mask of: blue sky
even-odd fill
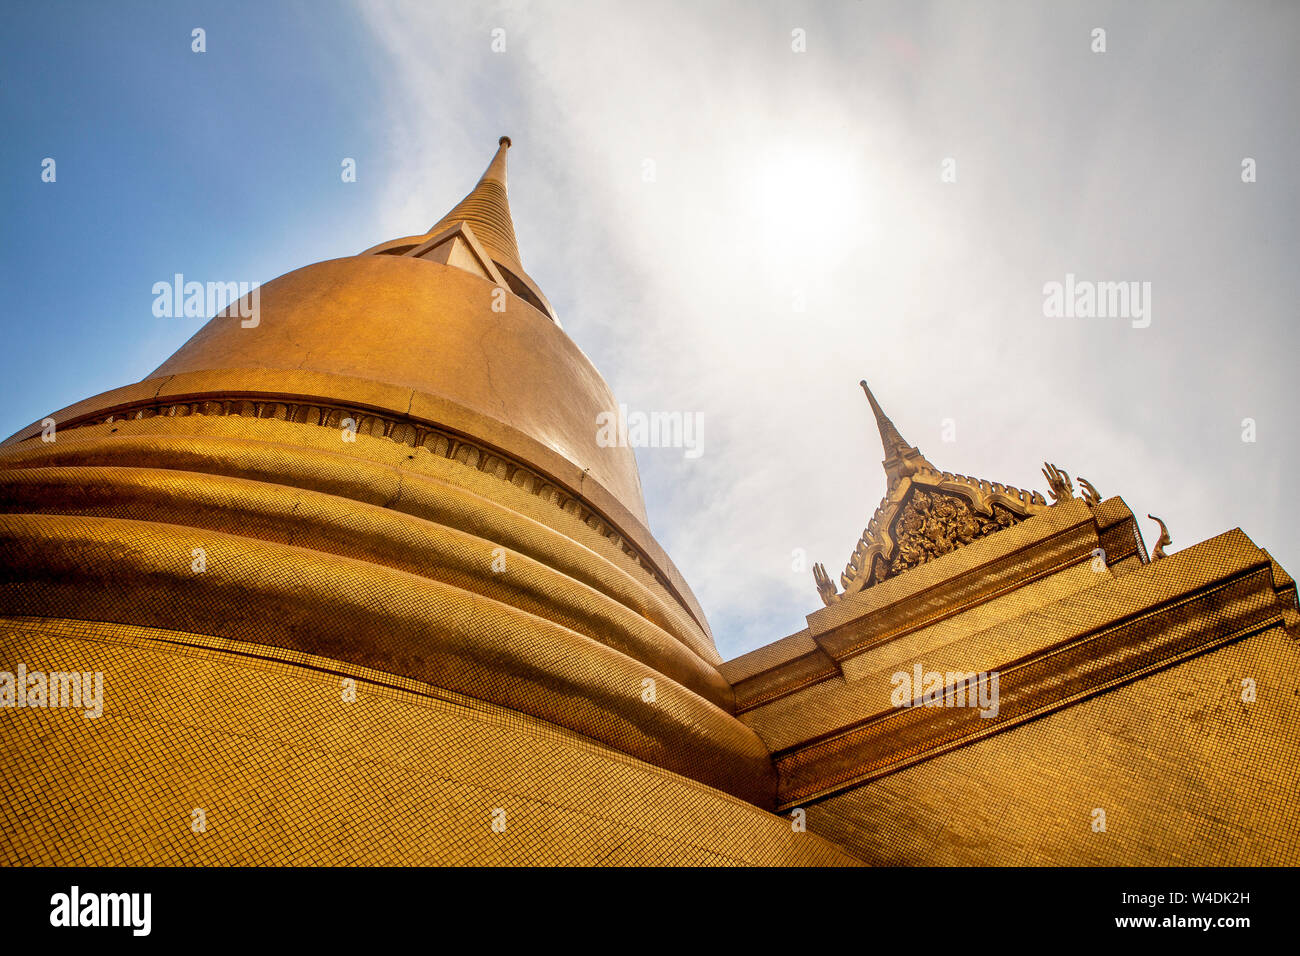
[[[146,376],[203,323],[153,317],[151,285],[178,272],[201,280],[266,281],[294,268],[426,229],[473,185],[503,132],[511,134],[511,199],[524,263],[620,399],[637,409],[701,411],[707,450],[697,461],[665,448],[638,451],[652,529],[698,593],[726,658],[795,631],[820,603],[796,549],[837,575],[884,490],[879,446],[856,381],[865,376],[904,434],[942,468],[1040,490],[1045,459],[1168,521],[1177,550],[1238,525],[1293,573],[1300,569],[1297,512],[1286,477],[1300,470],[1294,424],[1300,246],[1298,9],[1288,4],[551,3],[529,4],[264,2],[10,4],[0,42],[0,92],[4,106],[4,434],[74,401]],[[1065,277],[1152,282],[1152,325],[1044,316],[1042,286]],[[340,182],[341,158],[357,159],[358,182]],[[1256,158],[1259,182],[1241,183],[1240,161]],[[207,53],[190,52],[192,28],[207,30]],[[40,182],[42,158],[57,160],[57,183]],[[957,182],[940,182],[940,162],[955,158]],[[1244,417],[1257,420],[1258,441],[1240,441]],[[1107,52],[1089,49],[1095,27],[1107,29]],[[506,53],[489,49],[492,29],[506,30]],[[791,50],[791,30],[806,31],[806,51]],[[942,439],[943,420],[956,422],[956,442]]]
[[[202,323],[153,319],[144,298],[154,282],[176,272],[264,280],[307,262],[351,251],[339,238],[355,233],[381,182],[378,168],[350,190],[336,189],[338,165],[305,160],[338,153],[343,142],[382,140],[369,97],[374,95],[373,58],[348,39],[359,27],[346,8],[334,7],[326,19],[310,14],[316,4],[150,4],[56,3],[11,6],[2,40],[7,135],[0,148],[8,177],[4,267],[10,309],[8,325],[6,429],[84,396],[145,376]],[[58,162],[55,185],[25,173],[48,155]],[[190,30],[202,24],[211,38],[206,55],[191,53]]]

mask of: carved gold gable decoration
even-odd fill
[[[894,558],[883,577],[890,577],[953,551],[959,546],[1006,528],[1023,519],[1004,506],[993,505],[993,515],[986,517],[975,512],[967,501],[952,495],[930,494],[918,490],[913,494],[896,521],[894,534],[897,542]],[[868,586],[881,579],[878,572],[885,562],[878,562],[869,581],[863,585]]]
[[[854,592],[860,591],[1010,526],[1050,507],[1041,494],[933,469],[927,463],[913,474],[895,480],[873,515],[839,580],[844,592],[839,594],[821,564],[814,567],[814,576],[824,603],[829,605]]]
[[[1073,486],[1068,475],[1051,464],[1044,469],[1053,499],[1051,505],[1040,493],[938,470],[916,448],[907,443],[862,382],[876,419],[886,457],[883,463],[889,484],[887,493],[863,533],[839,581],[844,593],[840,593],[820,563],[812,569],[818,590],[826,605],[945,555],[1043,511],[1061,501],[1073,498]],[[1089,507],[1095,506],[1101,498],[1091,484],[1080,478]]]

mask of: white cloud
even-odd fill
[[[563,3],[495,7],[365,4],[390,82],[388,125],[404,159],[375,227],[392,236],[424,230],[469,188],[502,132],[512,135],[511,198],[524,262],[621,400],[638,409],[702,411],[707,423],[703,458],[649,448],[638,453],[653,529],[701,599],[726,657],[791,633],[819,603],[810,574],[790,571],[790,550],[801,547],[837,575],[884,490],[878,441],[857,381],[866,376],[904,434],[942,468],[1039,489],[1044,458],[1167,520],[1179,548],[1239,524],[1296,572],[1295,510],[1281,499],[1280,476],[1296,465],[1287,358],[1295,349],[1296,186],[1276,182],[1297,148],[1295,91],[1276,82],[1297,22],[1293,11],[1250,25],[1215,6],[1151,23],[1131,9],[938,6]],[[1042,285],[1072,272],[1088,278],[1153,282],[1154,324],[1137,331],[1121,320],[1044,319]],[[1236,174],[1241,155],[1259,155],[1273,182],[1244,186]],[[1110,53],[1090,54],[1086,41],[1098,16],[1107,22]],[[1259,444],[1239,442],[1241,417],[1260,419]],[[940,161],[956,158],[958,183],[939,182]],[[790,51],[790,29],[807,29],[808,53]],[[507,53],[490,52],[490,29],[507,29]],[[955,418],[959,441],[940,442],[940,421]]]

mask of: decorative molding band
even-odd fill
[[[357,434],[384,438],[446,458],[509,483],[544,500],[575,517],[612,542],[673,597],[689,617],[692,613],[656,565],[606,518],[540,472],[493,448],[467,440],[463,435],[408,416],[399,416],[360,407],[280,396],[239,397],[205,396],[184,400],[170,399],[160,402],[133,403],[99,411],[59,425],[60,432],[76,428],[159,417],[234,416],[268,419],[338,429],[347,418],[353,420]],[[39,431],[24,441],[40,439]]]
[[[799,656],[783,664],[736,682],[733,686],[736,696],[736,714],[754,710],[813,685],[842,675],[842,666],[819,647],[813,651]]]
[[[1195,592],[1150,607],[1105,626],[1068,638],[1029,658],[1001,668],[1000,713],[986,720],[973,708],[921,707],[890,709],[823,736],[772,754],[781,777],[778,811],[820,800],[1020,725],[1244,637],[1286,625],[1281,605],[1275,598],[1267,567],[1255,566]]]

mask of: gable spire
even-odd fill
[[[1040,494],[976,478],[940,471],[914,446],[909,445],[876,400],[865,380],[859,382],[873,410],[885,455],[883,464],[888,480],[887,493],[872,516],[839,581],[845,591],[839,593],[821,563],[813,567],[814,582],[827,607],[844,598],[1014,524],[1050,507]],[[1049,466],[1054,498],[1066,495],[1067,475]],[[1091,506],[1100,503],[1100,497],[1089,484],[1088,499]]]
[[[883,464],[891,487],[905,476],[913,474],[921,467],[937,470],[924,457],[917,448],[908,444],[889,417],[885,413],[871,391],[866,381],[862,380],[860,384],[870,404],[875,417],[885,456]]]

